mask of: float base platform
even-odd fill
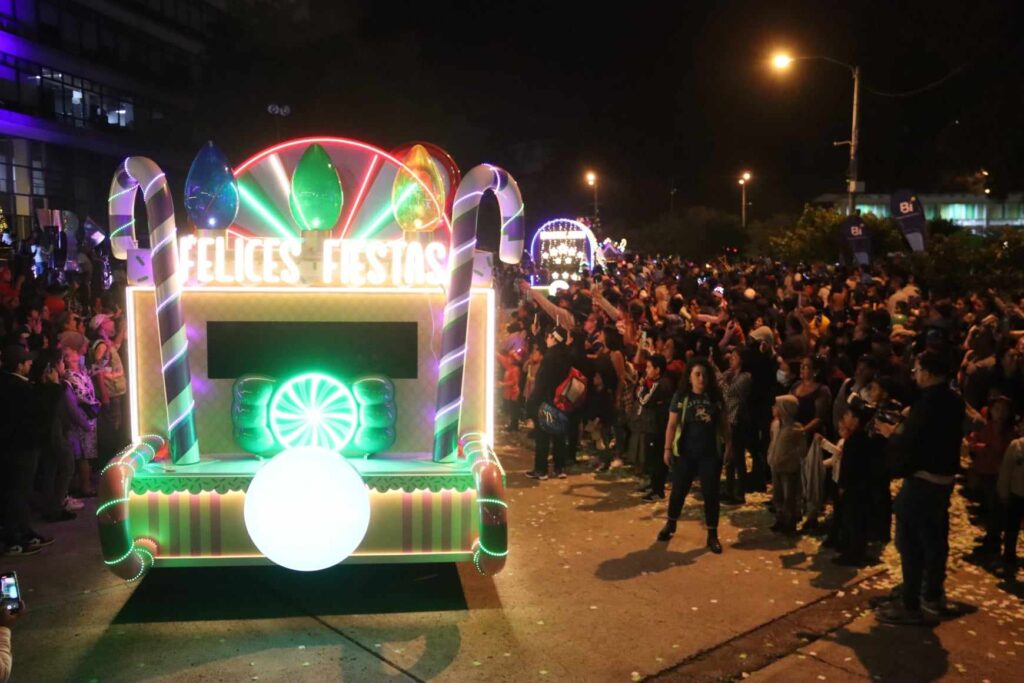
[[[127,496],[130,535],[135,538],[148,538],[155,542],[154,566],[177,567],[271,564],[255,547],[247,531],[243,512],[247,487],[265,461],[249,455],[207,455],[196,465],[176,466],[168,462],[151,462],[137,469]],[[472,462],[434,463],[428,453],[400,453],[349,460],[370,489],[370,526],[360,546],[346,563],[454,562],[471,560],[479,532],[479,508]]]

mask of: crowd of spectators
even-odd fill
[[[742,505],[749,493],[770,491],[776,534],[825,534],[824,544],[839,550],[834,562],[858,567],[876,561],[894,529],[903,569],[903,590],[879,615],[894,623],[917,623],[945,609],[943,584],[948,551],[949,506],[955,478],[966,465],[966,491],[980,502],[986,532],[974,554],[998,572],[1013,575],[1017,566],[1017,542],[1024,503],[1024,440],[1017,439],[1017,421],[1024,412],[1024,297],[984,289],[949,298],[934,295],[907,273],[830,264],[782,264],[767,259],[695,264],[680,259],[633,256],[586,274],[554,292],[530,285],[515,268],[499,272],[503,301],[515,305],[498,356],[505,373],[502,389],[510,432],[529,426],[535,447],[531,479],[565,478],[583,458],[602,471],[629,467],[638,479],[637,493],[649,502],[663,501],[670,482],[666,520],[656,538],[670,540],[694,479],[700,482],[709,550],[722,553],[716,529],[721,505]],[[586,378],[586,398],[577,409],[563,397],[570,373]],[[902,480],[894,500],[892,481]]]
[[[33,529],[33,521],[62,522],[72,520],[84,506],[81,499],[96,496],[96,472],[128,441],[125,419],[126,379],[121,354],[124,331],[122,311],[123,281],[105,290],[102,275],[104,262],[86,247],[68,268],[54,269],[49,258],[44,259],[41,239],[37,234],[15,245],[6,263],[0,266],[0,407],[0,441],[3,445],[3,498],[0,507],[0,553],[7,555],[34,555],[55,540]]]

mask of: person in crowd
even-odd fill
[[[889,447],[895,473],[904,480],[895,504],[896,520],[896,544],[900,554],[903,583],[900,601],[888,604],[878,610],[877,617],[882,622],[896,624],[920,624],[926,620],[923,610],[934,616],[944,612],[946,565],[949,548],[949,505],[959,461],[965,410],[964,400],[949,387],[949,361],[935,350],[926,350],[916,358],[912,371],[919,393],[899,431],[894,426],[881,423],[875,426],[879,433],[890,439]]]
[[[4,349],[2,359],[3,371],[0,375],[0,403],[5,409],[0,411],[0,441],[3,445],[3,479],[4,502],[2,511],[4,551],[6,555],[31,555],[39,552],[41,548],[52,543],[53,539],[37,532],[31,528],[30,498],[33,490],[38,461],[38,425],[40,421],[38,392],[29,379],[35,354],[18,345],[10,345]]]
[[[707,546],[713,553],[720,554],[723,550],[717,534],[720,511],[719,486],[724,456],[729,450],[729,428],[724,398],[716,379],[716,373],[707,359],[697,358],[690,362],[685,382],[680,386],[672,400],[665,436],[663,460],[672,473],[672,488],[667,513],[667,520],[657,537],[660,542],[668,541],[675,534],[679,517],[694,480],[699,478],[703,499],[705,524],[707,531]]]
[[[521,370],[519,349],[513,348],[507,353],[496,352],[497,359],[504,369],[503,378],[501,382],[503,404],[509,421],[505,431],[512,433],[518,432],[520,424],[520,392],[522,368]]]
[[[76,462],[76,484],[77,492],[80,497],[92,497],[97,494],[92,482],[92,463],[97,459],[97,439],[96,426],[102,403],[97,399],[92,378],[82,365],[82,359],[77,349],[69,347],[63,350],[64,374],[63,379],[70,387],[75,395],[77,405],[87,419],[84,426],[72,424],[67,431],[68,442]]]
[[[53,351],[49,355],[44,367],[36,364],[41,370],[36,386],[39,399],[40,430],[39,443],[39,490],[43,519],[50,522],[61,522],[76,519],[75,511],[84,507],[80,501],[69,497],[69,488],[75,470],[74,457],[69,446],[67,435],[69,423],[84,427],[87,420],[78,405],[77,398],[69,385],[63,381],[64,367],[61,352]]]
[[[646,360],[644,381],[638,385],[637,401],[640,418],[638,422],[638,430],[641,434],[644,462],[648,482],[638,488],[639,492],[644,493],[643,500],[650,502],[664,500],[667,469],[663,458],[666,432],[671,402],[675,391],[675,384],[667,373],[667,364],[664,357],[659,355],[652,355]]]
[[[19,598],[16,610],[6,606],[0,609],[0,683],[7,683],[12,672],[13,666],[12,637],[12,628],[19,617],[24,614],[26,609],[24,601]]]
[[[870,506],[872,502],[871,491],[873,461],[879,449],[878,436],[866,429],[874,416],[872,408],[865,403],[857,401],[845,413],[841,424],[840,435],[842,439],[841,456],[837,463],[838,473],[837,523],[839,533],[835,547],[842,553],[832,561],[837,565],[859,567],[867,563],[868,532],[871,522]]]
[[[798,400],[795,431],[804,434],[807,445],[816,434],[826,434],[831,417],[832,400],[829,390],[825,383],[827,365],[821,357],[806,357],[800,363],[800,380],[791,387],[790,393]],[[824,501],[824,470],[821,462],[815,459],[815,454],[809,450],[804,458],[801,473],[802,498],[804,505],[805,522],[801,528],[801,532],[813,532],[819,530],[819,519]]]
[[[1014,578],[1018,567],[1017,543],[1022,522],[1024,518],[1024,438],[1019,438],[1012,441],[1005,454],[1002,462],[997,485],[998,493],[1006,513],[1004,526],[1005,530],[1002,556],[1003,564],[998,573],[1006,578]]]
[[[726,478],[724,502],[739,505],[744,504],[748,483],[747,479],[746,454],[751,429],[750,410],[750,401],[752,384],[749,355],[744,347],[737,346],[730,349],[726,356],[729,365],[723,376],[723,384],[728,423],[730,434],[730,452],[726,458]]]
[[[770,530],[782,533],[793,533],[799,519],[801,461],[806,451],[806,436],[798,427],[796,419],[799,406],[798,400],[793,395],[785,394],[775,398],[773,410],[773,420],[767,456],[767,461],[772,473],[772,492],[776,521]]]
[[[527,410],[534,418],[535,459],[533,469],[526,473],[527,477],[543,480],[548,479],[548,460],[549,454],[553,456],[555,477],[565,478],[565,462],[568,446],[566,434],[551,434],[540,427],[540,422],[537,416],[542,404],[551,404],[554,398],[556,389],[567,377],[572,366],[568,350],[565,345],[568,335],[566,328],[556,325],[546,336],[546,349],[538,370],[533,390],[527,402]]]
[[[1004,396],[995,396],[989,402],[986,411],[984,426],[968,435],[968,444],[972,458],[971,471],[977,477],[982,497],[982,509],[985,525],[985,536],[974,555],[982,557],[998,554],[1002,543],[1002,536],[1006,514],[997,491],[998,478],[1001,471],[1003,457],[1015,435],[1015,428],[1010,400]]]

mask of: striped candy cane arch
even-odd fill
[[[437,463],[457,459],[459,423],[468,329],[470,290],[472,285],[474,256],[477,237],[479,208],[483,195],[490,191],[497,197],[501,215],[499,256],[504,263],[518,263],[521,257],[525,235],[524,206],[518,185],[508,172],[496,166],[484,164],[470,170],[459,185],[453,204],[453,220],[449,258],[449,283],[443,325],[434,432],[433,458]]]
[[[128,157],[122,164],[112,180],[108,210],[110,222],[112,251],[115,258],[127,259],[129,249],[137,248],[134,210],[136,194],[141,187],[147,213],[153,281],[156,292],[158,330],[160,339],[170,452],[175,464],[186,465],[199,463],[200,453],[194,418],[194,403],[189,365],[187,335],[181,303],[181,283],[178,272],[178,253],[173,199],[164,173],[156,163],[146,157]]]

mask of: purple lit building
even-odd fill
[[[110,171],[126,154],[160,154],[189,135],[192,105],[190,86],[198,76],[206,45],[223,16],[222,2],[197,0],[0,0],[0,206],[15,234],[24,235],[34,226],[35,209],[61,209],[105,223]]]

